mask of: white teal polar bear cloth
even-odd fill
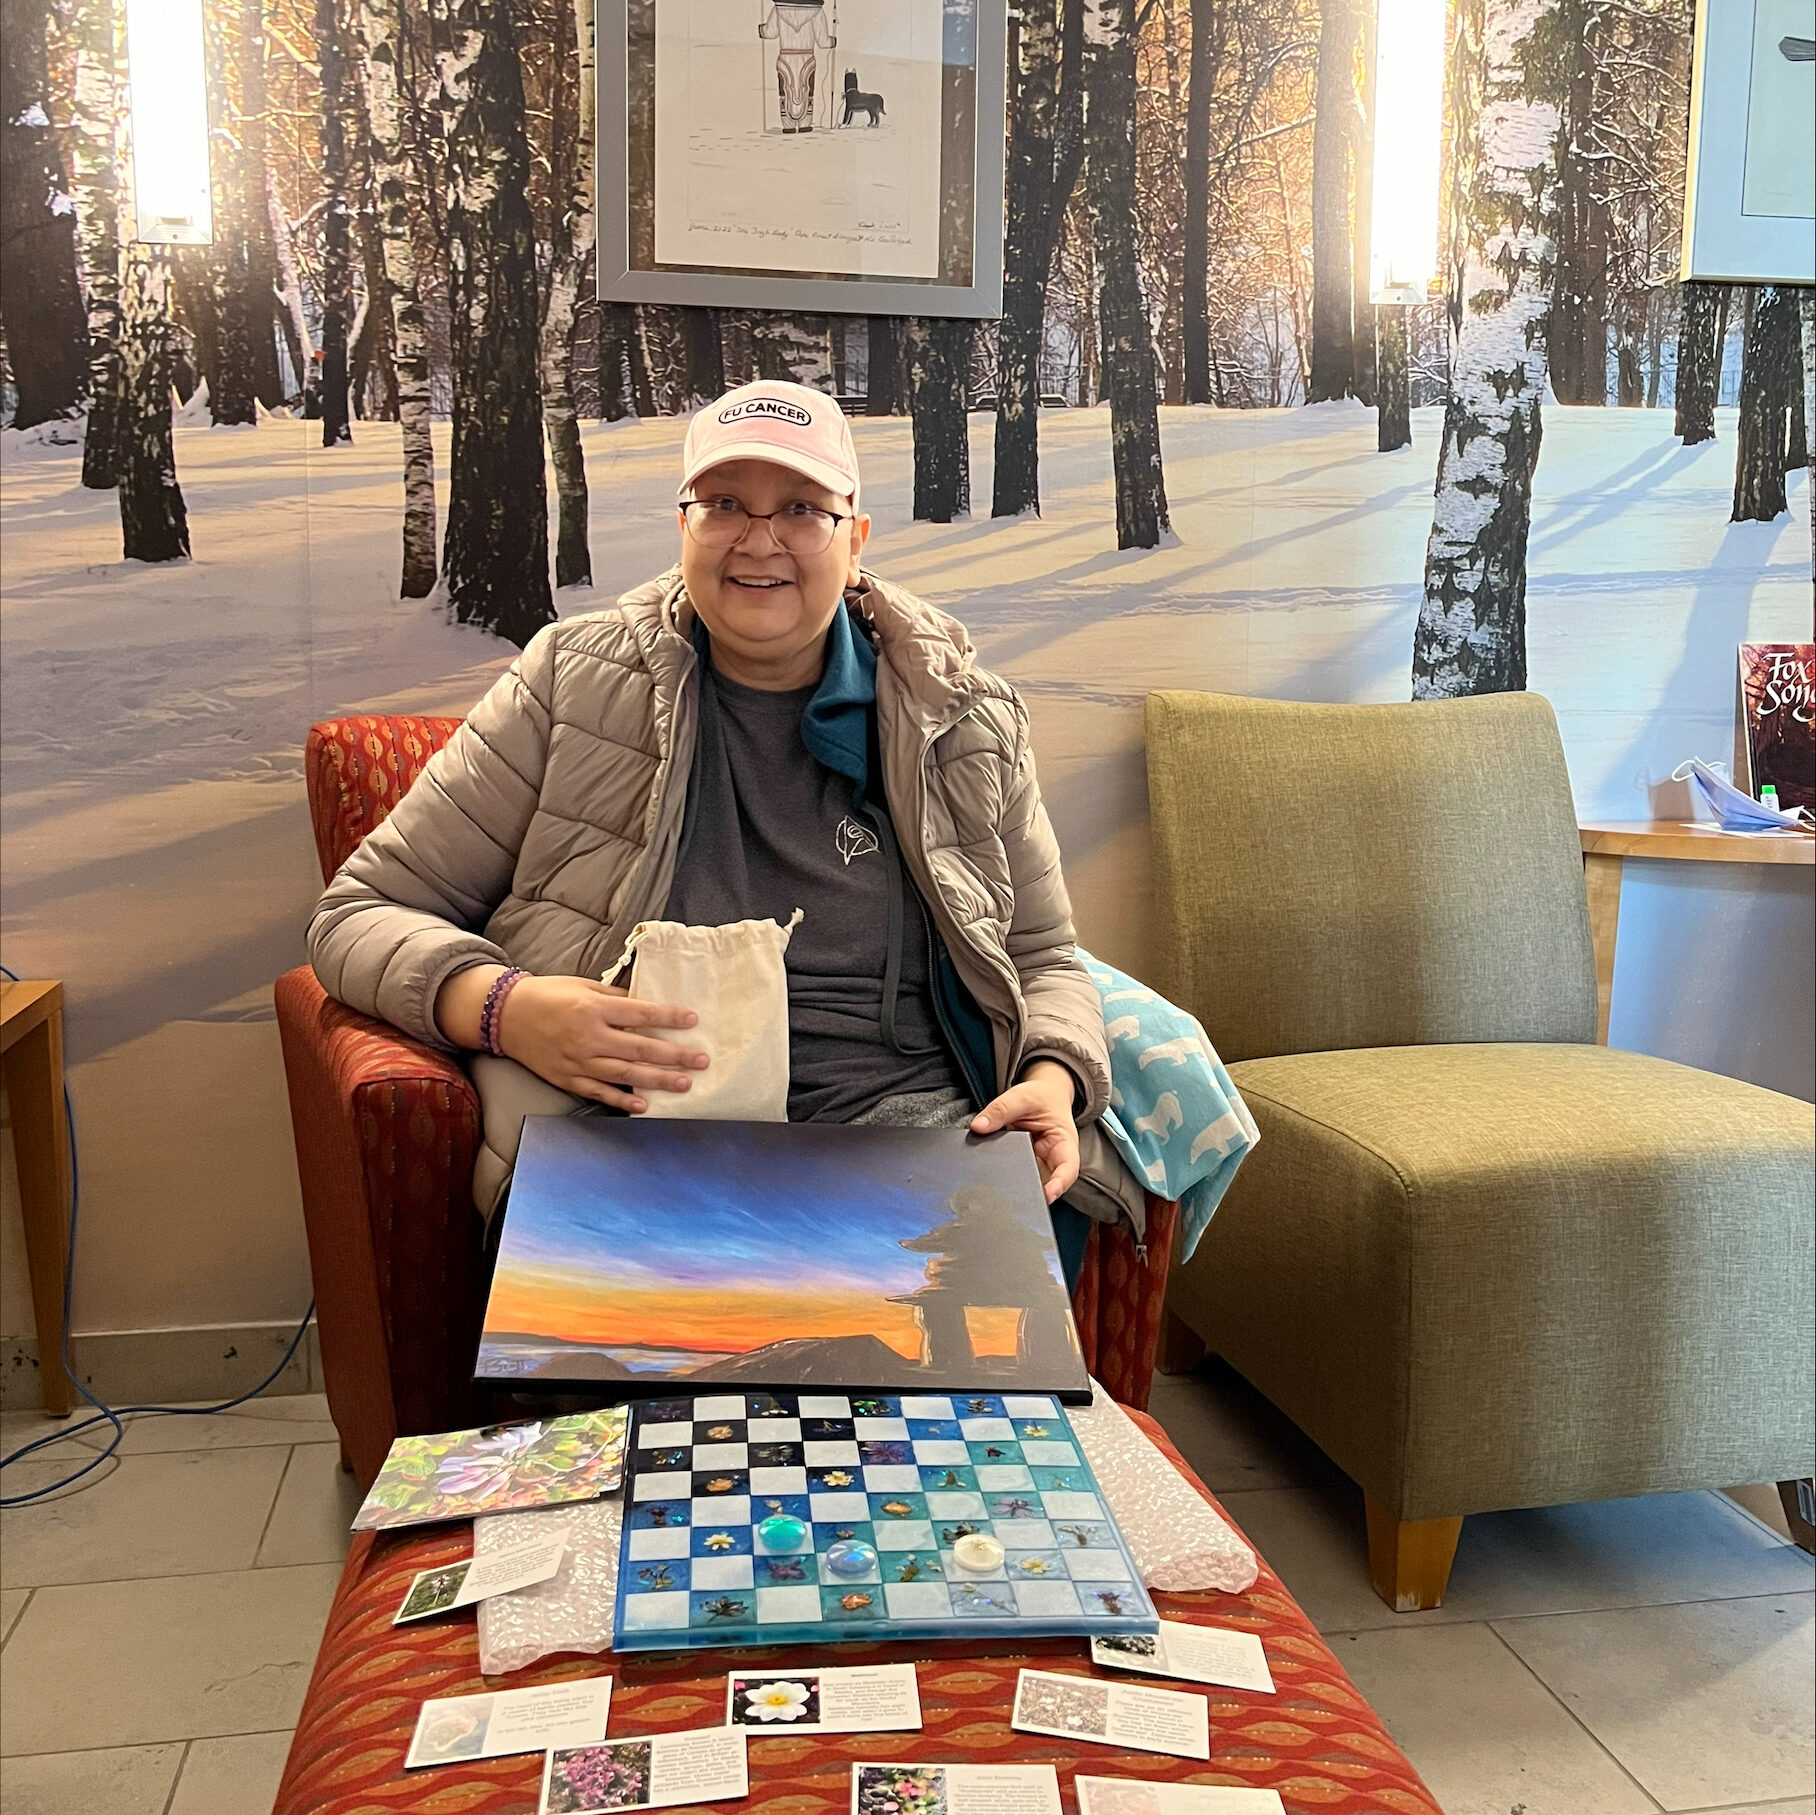
[[[1259,1129],[1198,1020],[1156,992],[1080,949],[1077,954],[1100,993],[1110,1054],[1111,1094],[1100,1125],[1134,1176],[1155,1193],[1181,1206],[1180,1260],[1189,1258],[1246,1153],[1259,1141]]]

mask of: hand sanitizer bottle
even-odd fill
[[[1759,795],[1760,804],[1774,813],[1782,813],[1775,784],[1767,783],[1761,787]]]

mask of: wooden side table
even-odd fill
[[[71,1181],[68,1130],[63,1097],[62,984],[55,981],[0,982],[0,1069],[10,1105],[38,1349],[43,1406],[48,1415],[60,1416],[74,1409],[77,1397],[62,1365],[61,1339],[64,1282],[67,1263]]]
[[[1580,826],[1598,997],[1598,1043],[1607,1044],[1619,918],[1623,862],[1626,857],[1809,867],[1816,865],[1816,837],[1798,833],[1735,834],[1706,823],[1654,821],[1586,823]]]

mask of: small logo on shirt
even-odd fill
[[[874,830],[847,815],[840,822],[835,833],[835,844],[847,867],[856,857],[877,852],[880,847]]]

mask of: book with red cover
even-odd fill
[[[1802,807],[1816,813],[1816,644],[1757,643],[1739,645],[1741,709],[1746,740],[1749,791],[1756,799],[1763,785],[1775,785],[1780,808]]]

